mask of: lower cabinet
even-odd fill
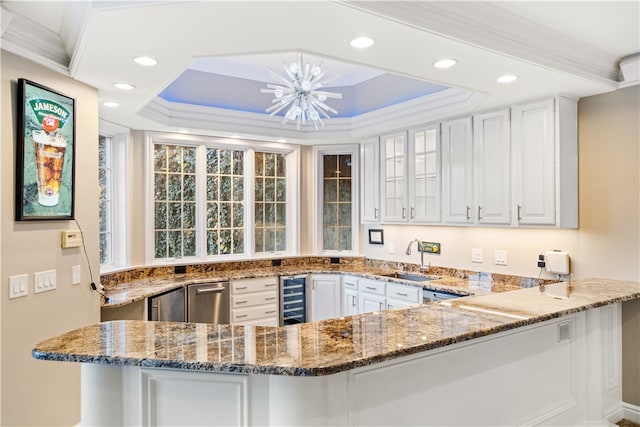
[[[347,316],[354,315],[359,313],[359,301],[358,282],[358,278],[353,276],[343,276],[342,281],[343,288],[342,303],[342,315]]]
[[[309,278],[307,293],[310,297],[308,300],[308,321],[318,321],[333,318],[341,317],[342,298],[341,285],[341,275],[323,274],[311,274]]]
[[[386,308],[389,309],[393,309],[406,308],[418,305],[422,303],[422,289],[418,287],[393,283],[387,283],[386,290],[387,303]]]
[[[259,278],[236,280],[231,281],[231,324],[271,326],[278,326],[279,321],[278,304],[278,277],[266,277],[264,278]]]
[[[385,282],[368,279],[358,279],[359,301],[359,313],[365,313],[386,310]]]
[[[342,286],[342,315],[346,316],[364,313],[395,309],[406,308],[422,304],[422,288],[415,286],[387,282],[351,276],[344,276]]]

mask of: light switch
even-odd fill
[[[9,299],[12,299],[27,296],[28,294],[28,277],[27,273],[22,275],[10,276],[9,279]]]
[[[482,249],[471,249],[471,261],[475,263],[482,263],[483,261],[483,253]]]
[[[45,271],[39,272],[34,273],[34,293],[38,293],[55,290],[56,288],[56,270],[49,270]]]
[[[81,266],[79,265],[75,265],[73,266],[72,267],[72,285],[77,285],[81,283]]]

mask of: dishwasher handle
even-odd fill
[[[227,288],[223,286],[221,287],[197,289],[196,290],[196,294],[208,293],[212,293],[223,292]]]

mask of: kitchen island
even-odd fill
[[[160,424],[255,425],[473,425],[576,424],[605,425],[621,406],[620,339],[620,302],[640,298],[640,283],[589,279],[493,294],[469,297],[406,309],[384,311],[283,327],[269,327],[134,321],[117,321],[88,326],[37,344],[32,355],[39,359],[82,363],[82,425],[156,425]]]

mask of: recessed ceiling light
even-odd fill
[[[229,138],[239,139],[240,137],[239,135],[234,134],[229,136],[231,137]]]
[[[135,89],[135,86],[128,83],[121,82],[117,82],[113,84],[116,88],[124,90],[131,90]]]
[[[288,141],[285,139],[281,138],[276,141],[279,143],[285,143]]]
[[[147,66],[151,66],[155,65],[159,62],[153,58],[144,56],[138,56],[140,57],[135,57],[133,60],[137,63],[141,65]]]
[[[358,37],[352,40],[351,40],[350,44],[352,47],[361,49],[370,47],[374,44],[374,40],[368,37]]]
[[[449,58],[445,58],[437,61],[433,63],[434,67],[443,69],[445,68],[449,68],[455,65],[458,62],[454,59]]]
[[[178,133],[184,134],[188,134],[190,133],[189,130],[183,129],[181,129],[176,132]]]
[[[121,105],[117,102],[111,101],[107,101],[102,103],[102,105],[106,107],[110,107],[111,108],[120,106]]]
[[[502,83],[510,83],[516,81],[518,78],[518,76],[509,74],[501,76],[497,79],[497,82]]]

